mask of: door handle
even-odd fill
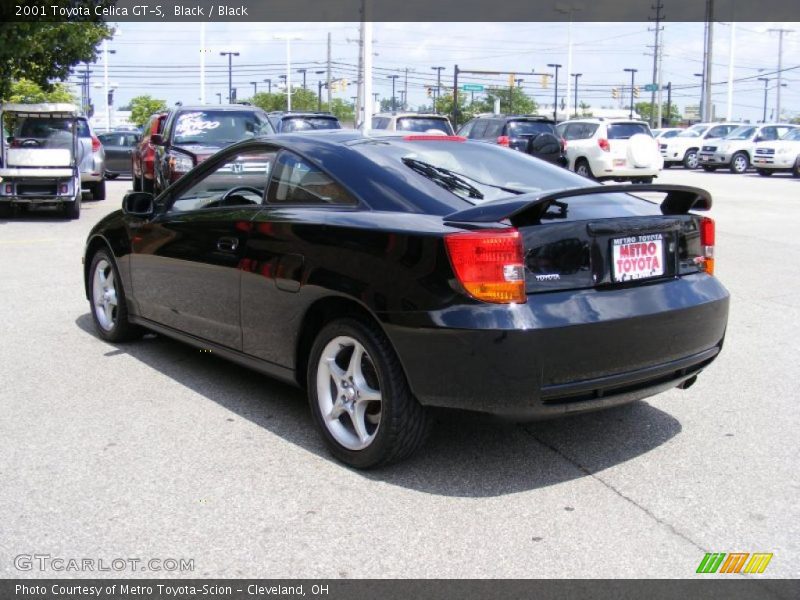
[[[218,239],[216,245],[218,250],[225,252],[234,252],[238,247],[239,242],[238,238],[232,237],[223,237]]]

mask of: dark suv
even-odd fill
[[[317,112],[293,112],[278,111],[269,113],[268,117],[276,133],[301,132],[308,131],[338,129],[342,129],[340,122],[335,116],[329,113]]]
[[[260,108],[244,105],[206,105],[193,107],[182,106],[174,108],[167,115],[161,133],[151,135],[150,141],[156,148],[154,163],[154,191],[157,195],[180,178],[195,166],[220,150],[236,142],[274,133],[266,113]]]
[[[551,163],[566,166],[563,142],[557,136],[555,132],[555,124],[553,120],[545,117],[516,115],[492,115],[490,116],[478,116],[465,124],[458,130],[458,135],[477,140],[493,143],[521,151]]]

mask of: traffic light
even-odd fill
[[[633,89],[633,94],[635,98],[638,98],[640,95],[640,88],[639,86],[635,86]]]
[[[618,88],[612,88],[611,91],[611,97],[615,99],[619,98],[619,92]]]
[[[549,80],[549,75],[545,74],[542,74],[540,80],[541,86],[544,90],[548,88]]]
[[[427,97],[432,97],[433,93],[432,89],[431,87],[427,87],[426,90]]]

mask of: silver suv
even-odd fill
[[[713,171],[720,167],[728,167],[731,172],[739,174],[746,172],[752,163],[757,142],[777,140],[791,130],[796,128],[796,126],[785,124],[761,124],[759,125],[743,125],[736,128],[723,138],[702,146],[698,156],[700,166],[707,171]]]

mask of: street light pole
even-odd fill
[[[268,93],[271,94],[271,90],[272,80],[269,78],[265,79],[263,81],[268,84]]]
[[[631,94],[630,98],[629,119],[633,119],[634,103],[634,95],[635,77],[635,73],[639,70],[631,68],[625,68],[623,71],[631,73]]]
[[[254,86],[254,94],[255,96],[258,92],[257,90],[258,82],[256,81],[251,81],[250,84]]]
[[[321,94],[323,85],[323,81],[319,81],[318,86],[318,112],[321,112],[322,108],[321,103],[322,105],[322,99]],[[328,72],[325,70],[318,70],[313,72],[318,75],[326,74]],[[327,87],[328,83],[326,82],[323,86]],[[330,106],[328,108],[330,111]]]
[[[220,52],[221,56],[228,56],[228,73],[229,77],[228,96],[229,102],[232,102],[233,95],[232,80],[232,56],[239,56],[239,52],[222,51],[224,52]]]
[[[558,91],[558,75],[559,69],[563,66],[560,64],[554,64],[553,63],[546,65],[555,70],[554,83],[554,105],[553,114],[554,122],[557,123]]]
[[[575,73],[571,75],[574,79],[574,114],[577,118],[578,114],[578,78],[582,76],[582,73]]]
[[[699,107],[699,119],[702,123],[704,115],[704,83],[703,83],[705,75],[702,73],[695,73],[694,76],[701,78],[701,89]]]
[[[762,123],[766,123],[767,110],[768,92],[768,86],[770,79],[762,77],[757,79],[764,82],[764,93],[763,106]]]
[[[437,71],[437,82],[436,95],[434,99],[434,113],[436,110],[436,103],[440,97],[441,79],[441,71],[445,69],[445,67],[439,66],[435,66],[430,69]]]
[[[221,104],[222,94],[223,93],[217,92],[216,94],[218,98],[218,103]]]
[[[298,73],[302,73],[303,79],[303,90],[307,89],[306,86],[306,75],[307,69],[303,68],[297,70]]]
[[[399,75],[389,75],[386,77],[392,80],[392,91],[391,102],[392,112],[395,112],[396,110],[395,87],[396,81],[399,77]]]
[[[286,43],[286,75],[281,75],[282,80],[285,76],[287,99],[287,111],[291,111],[291,40],[300,40],[301,37],[287,34],[283,35],[274,36],[273,39],[280,40],[284,40]]]

